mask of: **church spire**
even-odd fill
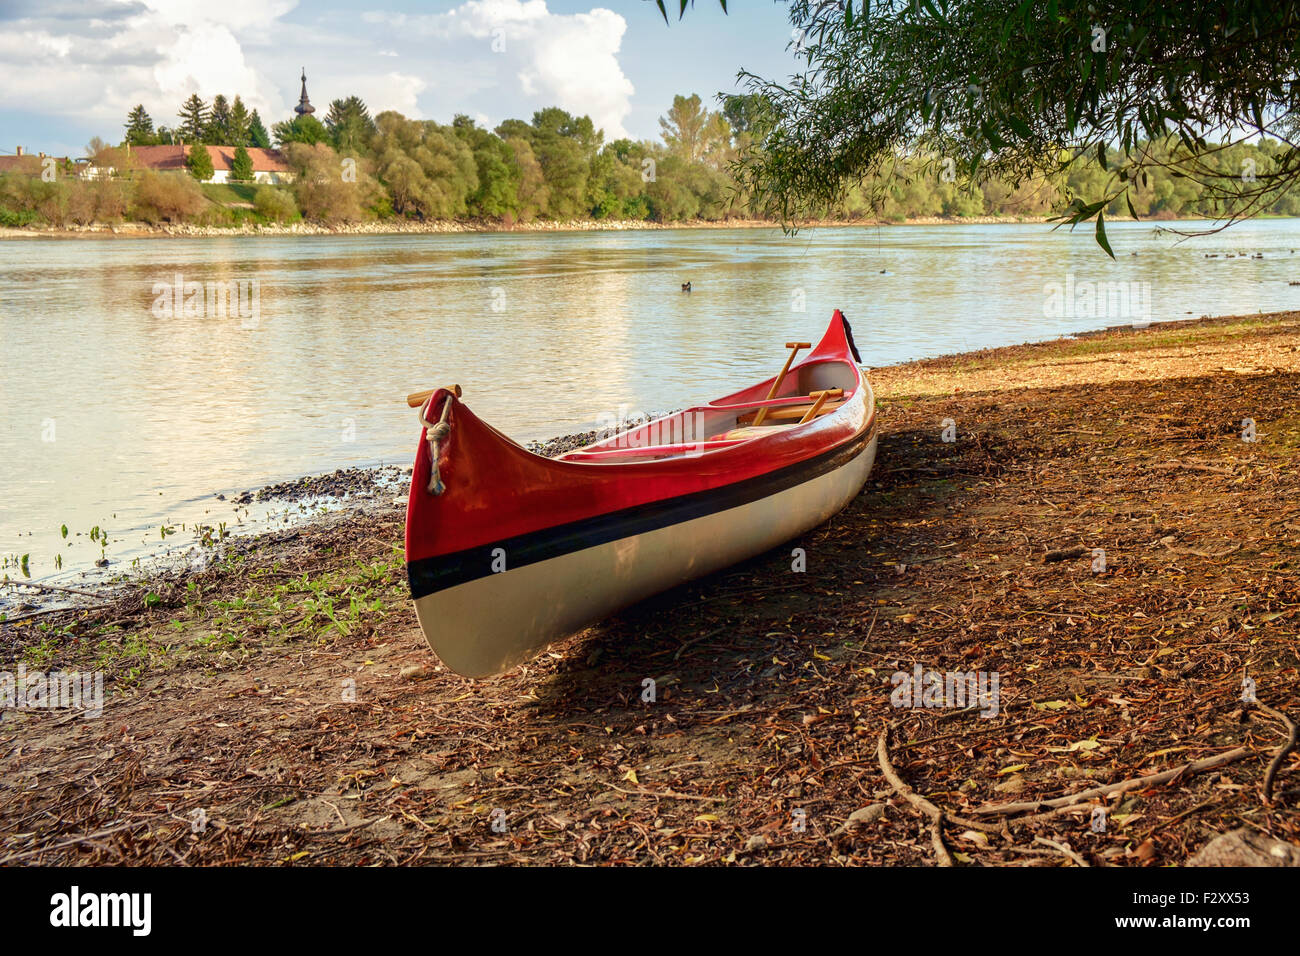
[[[315,108],[311,105],[306,88],[305,71],[304,67],[301,78],[302,84],[300,102],[295,108],[295,112],[300,116],[308,115],[315,112]]]

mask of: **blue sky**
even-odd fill
[[[591,115],[607,134],[657,139],[659,119],[676,93],[712,94],[738,89],[734,75],[743,67],[764,76],[787,76],[796,66],[786,46],[790,33],[784,2],[732,0],[730,15],[723,15],[715,0],[700,0],[684,19],[665,25],[653,2],[628,0],[600,5],[569,0],[465,0],[458,2],[241,0],[0,0],[0,66],[7,80],[0,88],[0,154],[17,147],[80,156],[92,135],[117,142],[127,110],[142,101],[157,123],[173,125],[178,104],[193,91],[210,100],[215,93],[240,94],[270,122],[289,117],[299,91],[298,70],[306,67],[311,100],[322,112],[332,98],[360,94],[374,113],[387,109],[446,122],[458,111],[491,125],[552,105]]]

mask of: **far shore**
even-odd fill
[[[465,233],[543,233],[554,232],[761,228],[782,229],[778,221],[736,218],[723,220],[692,220],[664,223],[641,220],[583,220],[561,221],[540,220],[509,225],[496,222],[447,220],[423,222],[386,221],[330,224],[306,221],[288,224],[223,227],[182,224],[153,225],[141,222],[34,228],[0,227],[0,239],[165,238],[279,237],[357,235],[419,235]],[[835,220],[813,220],[797,223],[799,229],[837,227],[916,225],[971,225],[1048,223],[1047,217],[980,216],[976,217],[928,217],[900,220],[875,219]]]

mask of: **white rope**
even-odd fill
[[[444,403],[440,419],[437,423],[431,423],[424,418],[423,408],[419,414],[419,418],[426,431],[426,438],[429,443],[431,456],[431,468],[428,492],[435,495],[441,495],[445,488],[440,476],[440,445],[450,435],[451,427],[448,421],[454,394],[448,394]]]

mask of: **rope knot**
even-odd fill
[[[426,439],[430,445],[431,465],[428,492],[435,495],[441,495],[445,488],[440,476],[440,463],[441,443],[451,436],[451,427],[449,419],[454,394],[448,394],[445,400],[439,421],[435,423],[427,422],[421,410],[420,421],[426,431]]]

